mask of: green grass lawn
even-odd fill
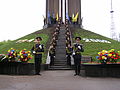
[[[94,39],[106,40],[112,42],[110,43],[93,42],[86,42],[83,40],[80,42],[84,45],[84,49],[85,51],[81,54],[88,56],[92,56],[94,61],[95,59],[96,61],[96,57],[99,51],[100,52],[102,50],[106,50],[115,49],[116,51],[120,51],[120,42],[113,40],[109,38],[103,36],[90,31],[82,29],[76,29],[76,31],[74,31],[73,35],[74,37],[79,36],[83,38]]]
[[[104,50],[102,49],[107,50],[114,49],[118,51],[120,50],[120,42],[118,42],[109,38],[103,36],[87,30],[82,29],[78,29],[74,28],[72,31],[73,40],[74,42],[74,37],[79,36],[81,36],[83,38],[94,39],[98,39],[110,41],[112,43],[108,43],[92,42],[86,42],[83,40],[80,42],[84,45],[84,49],[85,51],[81,54],[87,56],[92,56],[94,61],[95,60],[96,60],[97,53],[102,50]],[[19,40],[29,39],[27,40],[33,39],[38,36],[41,36],[43,39],[41,43],[44,44],[45,48],[45,53],[43,55],[43,63],[45,63],[46,59],[49,46],[49,45],[51,38],[52,33],[54,29],[54,27],[46,29],[42,30],[39,30],[30,34],[27,35],[16,40],[5,42],[0,42],[0,54],[7,54],[7,51],[11,48],[13,48],[19,51],[25,48],[25,49],[30,50],[31,50],[31,49],[34,44],[33,40],[32,42],[31,42],[15,43]],[[34,62],[34,58],[31,60],[29,61],[33,63]]]
[[[20,38],[16,40],[11,41],[3,43],[0,45],[0,54],[7,54],[7,51],[11,48],[13,48],[19,51],[24,49],[31,50],[32,46],[33,48],[34,42],[33,41],[31,42],[15,43],[19,40],[29,39],[27,40],[33,39],[38,36],[41,36],[43,40],[42,39],[41,45],[42,43],[45,47],[45,51],[43,55],[43,63],[45,63],[47,55],[47,54],[49,43],[50,38],[51,34],[51,30],[52,32],[53,28],[47,28],[49,29],[40,30],[25,36]],[[29,61],[32,63],[34,62],[34,56],[32,60]]]

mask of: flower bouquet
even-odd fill
[[[106,64],[107,62],[108,56],[107,58],[108,52],[105,50],[100,51],[102,52],[98,52],[98,56],[96,57],[99,61],[101,64]]]
[[[120,60],[120,55],[119,51],[117,52],[113,49],[112,49],[108,51],[108,58],[109,62],[114,63],[116,63],[119,58]]]
[[[27,62],[31,59],[32,59],[31,51],[26,51],[26,49],[22,50],[21,50],[18,55],[18,60],[22,62]]]
[[[112,49],[108,51],[104,50],[101,50],[103,51],[99,52],[97,57],[96,57],[99,61],[101,64],[106,64],[107,62],[110,63],[116,63],[119,58],[120,60],[120,51],[117,52],[119,53],[115,52],[115,49]]]
[[[13,48],[12,48],[9,50],[8,51],[7,57],[9,61],[14,62],[17,56],[17,51]]]

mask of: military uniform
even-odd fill
[[[36,44],[32,47],[31,51],[33,52],[35,60],[35,70],[36,74],[39,74],[41,70],[42,56],[43,51],[44,53],[44,46],[40,44]]]
[[[73,50],[74,49],[70,47],[66,47],[66,51],[67,59],[67,65],[71,66],[71,57]]]
[[[84,45],[80,44],[75,43],[73,47],[73,55],[75,68],[75,73],[76,75],[80,75],[81,63],[81,52],[84,52],[83,46]]]
[[[50,60],[50,66],[54,65],[54,61],[55,53],[55,48],[50,48],[49,52]]]

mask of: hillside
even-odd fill
[[[107,50],[114,49],[118,51],[120,50],[120,42],[116,41],[111,39],[95,33],[87,30],[81,29],[76,29],[78,28],[74,29],[76,30],[72,29],[73,42],[74,41],[74,37],[79,36],[81,36],[83,40],[81,42],[84,46],[85,51],[81,54],[88,56],[92,56],[94,60],[96,60],[96,56],[98,53],[99,52],[102,50]]]
[[[46,60],[47,52],[49,45],[49,43],[52,31],[55,29],[53,28],[49,28],[47,29],[39,30],[37,31],[22,37],[16,40],[11,41],[7,42],[1,42],[0,49],[0,54],[7,54],[7,51],[11,48],[13,48],[19,51],[24,49],[31,50],[32,46],[33,46],[35,37],[40,36],[41,36],[43,40],[42,41],[41,43],[44,44],[45,48],[45,52],[43,56],[43,64]],[[31,40],[31,42],[27,42],[27,40]],[[33,62],[33,58],[32,60],[29,61],[32,62]],[[20,41],[24,41],[22,42],[20,44]]]
[[[104,49],[105,50],[107,50],[114,49],[118,51],[120,50],[120,42],[118,42],[109,38],[103,36],[87,30],[75,28],[71,28],[73,40],[74,43],[74,37],[79,36],[81,36],[83,40],[81,42],[84,46],[85,51],[82,54],[86,56],[92,56],[94,61],[95,59],[96,61],[96,56],[98,52]],[[45,52],[43,56],[43,63],[45,63],[47,55],[49,45],[51,38],[52,33],[54,29],[54,28],[55,27],[51,28],[40,30],[37,31],[27,35],[16,40],[5,42],[1,42],[0,45],[0,54],[7,54],[7,51],[11,48],[13,48],[19,51],[20,50],[24,49],[24,48],[28,50],[30,50],[32,47],[34,43],[33,40],[35,37],[40,36],[43,38],[43,41],[40,43],[44,44],[45,48]],[[25,42],[19,43],[20,40],[31,40],[31,42]],[[29,61],[32,62],[33,62],[33,58],[32,60]]]

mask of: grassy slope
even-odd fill
[[[96,58],[94,57],[96,57],[98,52],[104,49],[105,50],[115,49],[115,50],[119,51],[120,49],[120,42],[118,42],[109,38],[103,36],[90,31],[81,29],[76,29],[76,30],[73,35],[74,37],[79,36],[81,36],[83,38],[94,39],[107,40],[113,43],[110,44],[106,43],[92,42],[86,42],[82,40],[81,42],[85,45],[84,46],[85,52],[84,50],[83,55],[92,56],[95,61]]]
[[[0,53],[3,54],[7,54],[7,51],[11,48],[13,48],[17,50],[21,50],[25,48],[25,49],[30,50],[31,50],[31,49],[34,44],[34,42],[33,41],[29,43],[29,42],[20,43],[16,43],[16,41],[20,40],[29,39],[27,40],[33,39],[38,36],[41,36],[43,39],[41,43],[44,44],[45,48],[45,52],[43,56],[43,64],[46,60],[47,52],[48,48],[47,50],[49,44],[48,43],[50,39],[51,33],[51,31],[54,29],[50,28],[47,28],[49,29],[40,30],[38,31],[25,36],[13,41],[10,41],[6,43],[0,45]],[[29,61],[32,62],[33,62],[33,58],[32,60]]]
[[[98,52],[104,49],[106,50],[113,49],[120,50],[120,42],[118,42],[114,40],[108,38],[95,33],[87,30],[79,29],[72,29],[73,37],[73,38],[77,36],[81,36],[82,38],[95,39],[107,40],[113,43],[110,44],[106,43],[101,43],[87,42],[87,43],[83,41],[82,42],[84,45],[85,52],[82,53],[83,55],[92,56],[95,61],[95,58]],[[36,38],[34,37],[40,36],[44,39],[43,40],[41,43],[45,45],[45,52],[43,56],[43,64],[46,60],[47,52],[49,46],[49,42],[51,38],[51,34],[54,29],[52,28],[47,28],[49,29],[40,30],[36,32],[30,34],[20,38],[16,40],[3,43],[0,44],[0,54],[7,54],[8,49],[13,48],[18,49],[16,50],[21,50],[25,48],[28,50],[30,50],[32,47],[34,43],[35,42],[27,43],[29,42],[20,43],[16,44],[16,41],[20,40],[29,39],[27,40],[31,39]],[[33,62],[33,58],[32,60],[29,61],[32,62]]]

